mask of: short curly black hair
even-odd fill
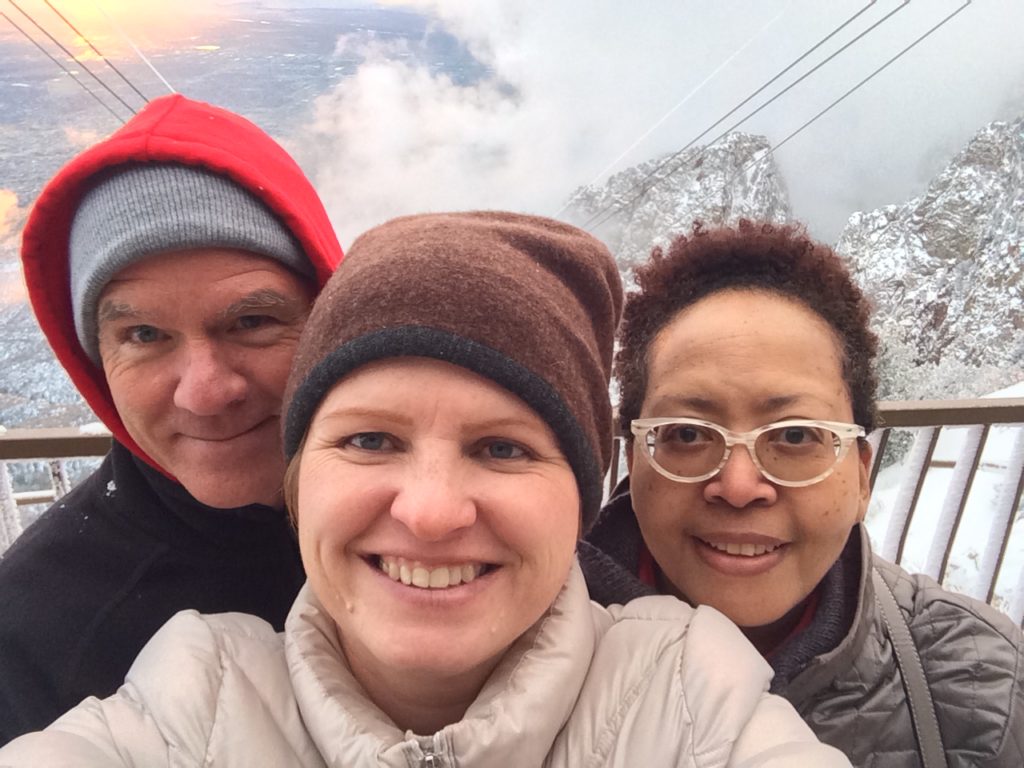
[[[854,420],[869,432],[878,425],[875,360],[878,350],[878,338],[869,328],[871,306],[839,256],[829,247],[812,240],[800,224],[779,225],[742,220],[734,227],[709,228],[697,221],[690,235],[676,236],[666,252],[656,246],[649,261],[635,270],[638,290],[628,294],[619,338],[620,348],[615,359],[615,375],[620,387],[619,423],[623,435],[630,439],[630,422],[639,416],[647,387],[649,349],[654,339],[682,310],[715,293],[731,288],[761,290],[792,298],[816,313],[835,331],[842,348],[842,373],[852,401]]]

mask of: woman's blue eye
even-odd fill
[[[488,454],[490,458],[499,459],[513,459],[525,456],[525,451],[520,447],[513,443],[505,441],[495,441],[488,444],[486,448]]]
[[[357,434],[349,438],[348,442],[352,445],[363,450],[372,451],[379,451],[389,447],[389,442],[388,438],[384,433],[374,432],[366,432]]]

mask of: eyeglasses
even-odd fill
[[[747,432],[734,432],[711,422],[685,418],[633,419],[630,429],[642,447],[641,451],[659,474],[678,482],[695,483],[714,477],[728,461],[733,445],[744,445],[758,470],[769,481],[786,487],[803,487],[819,482],[831,474],[856,439],[865,435],[865,429],[855,424],[809,420],[787,420],[768,424]]]

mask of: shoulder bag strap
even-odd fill
[[[871,568],[876,602],[880,608],[883,621],[894,648],[896,659],[904,685],[922,761],[923,768],[946,768],[947,762],[929,686],[925,677],[919,655],[906,620],[890,588],[876,568]]]

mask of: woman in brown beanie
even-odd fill
[[[111,765],[492,766],[608,766],[849,765],[839,753],[820,744],[785,701],[766,693],[771,671],[733,625],[711,608],[692,609],[671,597],[654,597],[606,610],[590,602],[575,556],[576,540],[595,518],[612,441],[607,385],[622,291],[616,265],[603,245],[578,229],[551,220],[504,213],[430,214],[394,220],[359,238],[315,305],[299,346],[285,400],[286,492],[308,577],[281,636],[254,616],[178,614],[141,653],[119,694],[104,701],[88,700],[45,731],[15,741],[0,753],[3,765]]]

